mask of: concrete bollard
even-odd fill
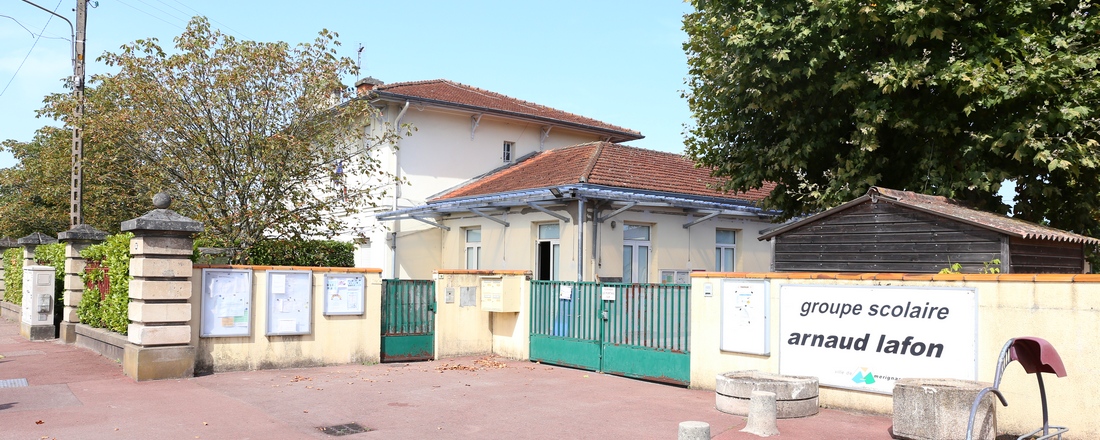
[[[974,381],[934,378],[905,378],[897,381],[893,390],[893,433],[896,438],[911,440],[965,440],[971,406],[982,389],[989,384]],[[978,440],[993,440],[997,437],[996,418],[996,397],[991,393],[985,395],[979,405],[973,431],[973,439]]]
[[[678,436],[678,440],[708,440],[711,438],[710,433],[710,426],[708,423],[699,421],[686,421],[679,424]]]
[[[750,400],[750,405],[747,423],[746,427],[740,432],[747,432],[758,436],[765,437],[779,434],[777,423],[777,414],[776,393],[765,391],[753,391]]]
[[[817,377],[803,376],[788,376],[750,370],[748,371],[733,371],[717,375],[715,389],[716,397],[715,406],[719,411],[740,416],[748,416],[752,391],[769,391],[776,395],[777,418],[781,419],[813,416],[818,413],[818,396],[819,386]]]

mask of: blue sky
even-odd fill
[[[610,1],[430,1],[426,0],[376,1],[99,0],[98,7],[89,8],[87,31],[88,73],[102,73],[111,71],[94,58],[135,39],[156,37],[167,50],[192,15],[206,15],[215,27],[240,39],[296,43],[311,41],[323,27],[339,33],[342,54],[354,58],[359,45],[363,45],[362,74],[390,82],[445,78],[641,131],[647,138],[629,144],[660,151],[683,152],[683,126],[692,120],[682,93],[687,72],[686,57],[681,46],[687,35],[681,30],[681,19],[692,7],[678,0]],[[0,139],[31,140],[35,129],[58,122],[34,118],[45,94],[64,91],[61,80],[71,74],[67,23],[19,0],[5,0],[0,7],[0,110]],[[75,22],[74,0],[31,0]],[[0,167],[11,167],[15,161],[7,154],[0,155]]]

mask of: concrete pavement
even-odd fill
[[[710,423],[713,438],[727,440],[760,438],[740,431],[746,419],[714,410],[714,391],[685,389],[579,370],[485,356],[468,357],[416,363],[329,366],[317,368],[222,373],[189,379],[137,383],[123,375],[119,365],[93,352],[54,341],[29,342],[19,336],[17,323],[0,319],[0,439],[381,439],[556,439],[569,438],[618,439],[676,439],[679,421],[696,420]],[[802,419],[779,420],[780,439],[889,439],[890,418],[823,409],[819,415]],[[371,429],[366,432],[335,438],[318,428],[352,423]]]

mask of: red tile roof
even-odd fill
[[[720,183],[719,179],[711,176],[708,169],[698,167],[689,159],[677,154],[661,152],[605,142],[595,142],[540,152],[533,156],[446,193],[433,200],[441,200],[563,185],[584,183],[618,188],[739,200],[753,202],[761,201],[775,187],[772,183],[761,188],[743,193],[729,193],[715,190]]]
[[[611,135],[613,140],[624,141],[644,138],[640,132],[579,115],[559,110],[490,91],[443,79],[396,83],[377,86],[373,90],[377,96],[399,99],[419,99],[498,112],[518,116],[528,117],[601,131]]]

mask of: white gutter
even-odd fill
[[[585,197],[580,197],[577,199],[578,203],[577,236],[577,262],[578,276],[577,281],[580,282],[584,281],[584,251],[583,247],[584,241],[585,213]]]
[[[394,169],[395,185],[392,208],[395,212],[398,208],[398,201],[401,196],[401,190],[400,177],[401,173],[399,144],[402,137],[399,134],[394,141],[394,155],[395,165]],[[391,248],[392,271],[391,276],[394,280],[399,278],[398,273],[397,250],[398,234],[400,231],[400,220],[396,219],[393,225],[393,240]],[[393,126],[394,130],[400,130],[400,122],[410,105],[410,101],[406,100],[405,104],[394,120]]]

